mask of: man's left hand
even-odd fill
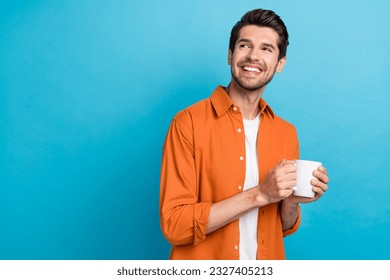
[[[327,172],[326,168],[322,166],[319,166],[317,170],[313,171],[313,176],[317,179],[312,179],[311,183],[313,187],[313,191],[315,192],[315,196],[312,198],[296,196],[293,194],[284,200],[289,200],[289,202],[297,204],[300,203],[307,203],[315,201],[319,199],[328,189],[329,178]]]

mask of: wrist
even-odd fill
[[[272,201],[271,197],[262,189],[262,185],[260,185],[252,189],[253,191],[253,197],[255,204],[256,202],[257,207],[261,207],[272,203],[276,201]]]
[[[300,203],[295,202],[289,197],[288,197],[283,200],[282,201],[282,206],[285,208],[297,208],[299,204]]]

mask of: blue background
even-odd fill
[[[311,1],[150,1],[105,1],[95,0],[35,1],[2,0],[0,7],[0,259],[168,259],[170,247],[161,234],[158,214],[159,178],[162,145],[169,123],[176,112],[209,95],[218,84],[227,85],[230,79],[230,72],[227,62],[228,41],[231,27],[248,10],[260,7],[275,10],[286,23],[290,34],[287,65],[268,87],[264,96],[278,114],[296,125],[301,143],[301,158],[323,161],[331,177],[330,190],[319,202],[303,205],[302,225],[297,233],[285,239],[287,259],[390,259],[389,232],[389,141],[390,69],[389,2],[384,0],[362,1]]]

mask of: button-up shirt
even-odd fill
[[[234,104],[222,86],[218,86],[210,97],[199,102],[176,114],[170,125],[164,144],[161,172],[160,213],[162,231],[167,240],[172,244],[170,259],[239,259],[239,223],[238,219],[207,235],[206,233],[211,204],[226,199],[243,191],[246,170],[245,161],[245,136],[243,132],[243,119],[240,108]],[[295,127],[276,115],[262,98],[259,102],[261,120],[258,133],[257,148],[260,184],[264,179],[267,173],[283,159],[299,159],[299,146]],[[280,202],[260,207],[258,211],[258,238],[257,259],[284,259],[285,255],[283,241],[283,237],[296,231],[300,222],[300,211],[298,207],[298,218],[292,228],[286,231],[281,230]]]

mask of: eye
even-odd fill
[[[250,45],[245,43],[243,43],[238,46],[242,49],[245,49],[250,48]]]
[[[273,51],[272,48],[268,47],[264,47],[263,50],[263,51],[271,53]]]

